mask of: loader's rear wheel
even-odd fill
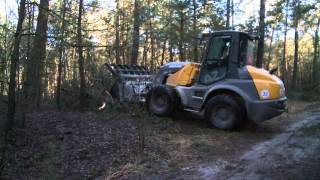
[[[244,115],[240,104],[236,99],[229,95],[217,95],[209,100],[206,107],[206,118],[208,121],[210,127],[215,127],[219,129],[231,130],[232,129],[236,128],[242,120]]]
[[[151,89],[147,96],[147,106],[149,111],[154,114],[160,116],[170,116],[174,111],[175,106],[176,104],[177,98],[175,93],[174,90],[164,85],[160,85]]]

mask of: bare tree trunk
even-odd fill
[[[154,31],[152,21],[152,17],[149,21],[150,38],[151,48],[151,57],[150,61],[151,65],[151,71],[153,72],[155,69],[155,55],[154,40]],[[150,3],[150,1],[147,2]]]
[[[70,80],[71,78],[73,82],[75,82],[77,78],[76,73],[76,68],[77,70],[76,64],[76,60],[75,62],[76,57],[75,54],[76,48],[71,48],[70,61],[69,60],[70,64],[70,69],[69,74]]]
[[[230,0],[227,0],[227,11],[226,18],[227,16],[226,24],[226,28],[229,29],[230,27],[230,8],[231,4],[230,6]]]
[[[116,64],[121,64],[120,53],[120,37],[119,28],[120,24],[119,20],[120,22],[119,15],[119,0],[116,0],[116,5],[115,22],[115,27],[116,35],[115,46],[116,50],[115,48],[116,54]]]
[[[179,49],[180,57],[180,61],[185,61],[184,46],[183,41],[184,43],[184,29],[185,31],[184,27],[185,19],[183,10],[180,10],[180,17],[181,15],[180,19],[179,34],[180,34],[178,47]]]
[[[0,45],[0,62],[1,60],[0,67],[0,95],[3,95],[4,94],[5,82],[5,70],[6,64],[5,55],[3,54],[7,53],[4,51],[6,51],[5,49],[1,47],[1,43]]]
[[[139,51],[139,46],[140,22],[139,12],[140,10],[139,0],[135,0],[134,5],[134,17],[133,34],[132,50],[131,55],[131,65],[135,65],[137,64],[137,60]]]
[[[68,61],[69,63],[68,55],[69,51],[65,49],[64,50],[64,55],[63,68],[63,72],[62,76],[63,74],[62,78],[61,76],[62,80],[65,80],[69,78],[69,73],[68,75],[69,71],[69,65]]]
[[[264,45],[265,27],[265,0],[260,0],[260,11],[259,28],[259,34],[260,38],[258,44],[257,64],[257,67],[262,67],[264,56]]]
[[[31,52],[30,59],[27,64],[27,68],[26,79],[24,85],[24,103],[30,103],[30,105],[25,104],[24,107],[34,107],[37,103],[40,97],[40,93],[39,88],[41,84],[41,73],[43,66],[44,61],[46,57],[46,48],[47,36],[48,20],[49,0],[41,0],[39,7],[39,14],[37,20],[36,35],[33,44],[33,48]]]
[[[172,62],[173,60],[173,47],[172,40],[170,40],[169,45],[169,61]]]
[[[318,49],[319,37],[318,32],[319,34],[320,18],[318,18],[317,27],[315,33],[314,46],[314,50],[313,65],[313,83],[316,83],[318,79],[317,78],[318,70],[319,72],[317,59],[318,57]]]
[[[153,33],[150,34],[151,46],[151,60],[150,58],[151,64],[151,71],[153,72],[155,69],[155,53],[154,42],[154,38]],[[152,29],[151,31],[153,31]]]
[[[198,58],[198,46],[197,29],[197,4],[196,0],[193,0],[193,60],[194,62],[198,62],[199,61]]]
[[[126,58],[125,56],[126,61],[125,61],[126,63],[124,64],[131,64],[131,58],[130,60],[131,52],[131,47],[129,45],[129,40],[131,32],[130,23],[128,22],[126,22],[126,37],[124,45],[125,50],[125,54]]]
[[[8,104],[7,117],[4,130],[6,134],[11,128],[13,123],[13,122],[15,114],[15,103],[16,105],[15,98],[16,78],[16,71],[18,66],[20,50],[19,49],[21,38],[22,28],[23,22],[25,18],[25,8],[26,0],[21,0],[20,2],[19,17],[15,35],[14,42],[14,48],[11,56],[10,73],[9,93],[8,96]]]
[[[61,109],[61,97],[60,99],[61,93],[61,81],[62,67],[63,63],[64,49],[64,43],[65,27],[65,23],[66,5],[66,0],[63,0],[63,5],[62,9],[63,13],[62,18],[61,33],[59,49],[59,60],[58,69],[57,86],[56,99],[57,107],[60,111]]]
[[[41,82],[41,86],[39,88],[39,94],[43,94],[44,99],[47,99],[48,97],[48,86],[50,82],[48,81],[50,81],[48,76],[49,76],[48,68],[50,68],[50,66],[47,62],[47,60],[44,65],[44,70],[43,74],[44,80],[45,81]],[[38,98],[37,107],[40,107],[40,98]],[[42,91],[43,88],[43,93]]]
[[[161,67],[164,63],[165,55],[167,40],[167,38],[166,38],[163,44],[162,51],[161,65]]]
[[[81,31],[82,27],[82,22],[83,4],[83,0],[80,0],[79,7],[78,19],[77,26],[77,32],[78,50],[78,56],[79,54],[78,60],[79,66],[80,84],[80,110],[83,111],[85,110],[86,100],[86,87],[84,71],[83,56],[83,52],[82,35]]]
[[[272,48],[273,38],[275,29],[276,28],[272,27],[272,31],[270,39],[269,49],[268,56],[268,60],[266,65],[266,69],[269,70],[270,68],[271,58]]]
[[[298,25],[298,20],[295,21],[297,21],[295,25],[296,25],[295,28],[295,39],[294,43],[295,41],[294,52],[294,65],[293,69],[292,82],[291,86],[293,90],[296,90],[297,86],[297,79],[298,69],[299,53],[298,55],[299,47],[299,42]]]
[[[286,0],[286,7],[285,24],[284,39],[283,46],[282,61],[281,65],[282,63],[281,70],[282,71],[281,74],[283,81],[284,79],[285,85],[286,87],[288,82],[287,79],[287,74],[288,68],[286,60],[286,47],[287,39],[288,23],[288,12],[289,0]]]
[[[30,61],[31,55],[32,46],[31,45],[31,37],[32,29],[34,29],[34,24],[33,26],[34,18],[35,5],[34,3],[30,4],[29,2],[28,7],[28,14],[29,12],[28,21],[28,29],[27,42],[27,46],[28,48],[26,53],[27,61]],[[22,74],[22,82],[25,82],[26,76],[26,69]],[[27,63],[29,62],[23,61],[23,67],[27,68]],[[20,93],[20,95],[19,100],[21,97],[22,93]]]
[[[5,86],[6,82],[5,84],[5,74],[6,74],[5,72],[7,64],[6,61],[6,51],[7,51],[4,47],[3,49],[0,45],[0,62],[1,60],[0,69],[0,95],[3,95],[4,94]],[[5,36],[7,35],[3,35]],[[5,38],[7,37],[3,37]]]
[[[150,32],[146,31],[146,37],[143,50],[143,57],[142,58],[144,67],[145,66],[147,66],[147,59],[148,45],[149,37],[149,33]]]
[[[126,42],[124,33],[125,31],[125,27],[124,22],[125,24],[124,17],[125,16],[120,16],[119,14],[120,23],[121,21],[120,32],[120,40],[121,44],[119,49],[120,53],[120,55],[122,58],[122,62],[120,63],[125,64],[126,64],[125,54]]]
[[[232,15],[231,16],[232,22],[231,26],[232,28],[230,29],[234,29],[234,0],[231,0],[231,13]]]
[[[8,37],[8,27],[7,29],[8,23],[8,16],[6,8],[5,10],[5,24],[2,26],[4,34],[3,51],[0,56],[1,60],[0,75],[1,80],[0,87],[0,93],[1,95],[5,94],[5,90],[7,75],[6,71],[7,67],[8,57],[8,45],[7,41]],[[6,6],[7,2],[8,1],[4,1],[4,6]]]

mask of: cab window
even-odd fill
[[[212,38],[208,49],[206,58],[203,64],[203,67],[201,71],[200,78],[200,83],[203,84],[208,84],[213,83],[224,78],[226,76],[227,68],[229,60],[229,56],[231,45],[231,37],[229,36],[216,36]]]
[[[255,66],[256,64],[256,46],[255,41],[251,40],[244,36],[242,36],[240,40],[240,49],[239,56],[240,64],[241,66],[250,65]]]

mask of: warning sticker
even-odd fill
[[[269,90],[265,89],[266,90],[262,90],[260,94],[260,96],[264,99],[268,99],[270,97],[270,93]]]

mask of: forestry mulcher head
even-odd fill
[[[110,64],[106,63],[105,65],[112,74],[115,79],[115,82],[111,88],[110,92],[113,98],[117,99],[120,101],[139,102],[143,102],[145,101],[145,97],[151,87],[152,81],[152,77],[151,73],[147,68],[143,66],[133,65],[126,65]]]

